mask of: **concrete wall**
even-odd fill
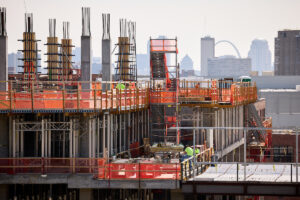
[[[296,85],[300,85],[300,76],[253,76],[252,79],[252,81],[256,82],[257,88],[260,89],[295,89],[296,87]]]
[[[207,62],[208,74],[209,77],[217,77],[221,78],[228,77],[237,77],[246,75],[248,76],[250,75],[251,67],[251,59],[247,58],[243,58],[227,57],[223,56],[225,57],[221,57],[209,58]]]
[[[300,91],[292,90],[260,90],[260,96],[266,99],[266,117],[272,117],[272,121],[273,127],[282,127],[299,126],[300,122]]]

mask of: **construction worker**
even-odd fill
[[[124,90],[125,89],[125,85],[123,83],[119,82],[116,87],[116,88],[120,90]]]
[[[193,155],[193,149],[190,147],[186,147],[185,149],[185,153],[186,152],[188,156],[192,157]]]

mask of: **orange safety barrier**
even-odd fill
[[[20,111],[33,110],[31,111],[52,110],[99,110],[114,109],[124,111],[148,107],[149,103],[156,104],[189,103],[206,102],[214,105],[222,103],[230,104],[234,106],[255,102],[257,98],[257,90],[255,84],[251,83],[236,82],[224,83],[221,81],[212,80],[214,81],[192,81],[194,82],[184,81],[180,82],[181,87],[177,91],[170,91],[166,88],[155,88],[150,92],[149,84],[145,84],[141,89],[137,82],[134,88],[130,87],[130,83],[126,83],[125,89],[113,89],[106,91],[99,90],[102,86],[97,82],[92,84],[92,89],[88,90],[82,90],[80,82],[67,85],[64,82],[50,88],[44,87],[39,88],[38,86],[45,84],[41,81],[34,84],[34,89],[21,90],[22,84],[9,82],[9,87],[16,88],[5,92],[0,92],[0,111],[10,112],[15,110]],[[110,86],[116,85],[115,83]]]
[[[71,110],[84,109],[88,110],[99,109],[114,109],[127,110],[141,107],[142,108],[148,106],[148,91],[144,89],[126,90],[118,91],[115,89],[112,91],[104,92],[100,91],[94,92],[95,91],[84,92],[80,91],[80,92],[67,93],[62,91],[49,91],[45,90],[41,92],[35,94],[19,92],[12,92],[12,95],[5,92],[0,92],[0,110],[67,110]]]
[[[176,101],[176,92],[174,91],[155,91],[150,93],[150,103],[175,103]]]
[[[148,161],[143,161],[140,163],[106,163],[106,160],[103,158],[0,158],[0,173],[11,174],[26,173],[30,174],[35,173],[33,174],[70,173],[83,173],[94,174],[94,178],[109,180],[120,180],[125,179],[130,180],[149,179],[158,180],[162,179],[169,180],[179,180],[181,173],[180,163],[176,163],[174,164],[170,163],[166,164],[162,163],[151,163]]]
[[[108,163],[109,171],[108,176],[106,176],[106,179],[139,179],[139,164],[127,163],[122,164],[118,163],[110,163],[109,165]]]

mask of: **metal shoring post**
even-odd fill
[[[195,127],[193,130],[193,163],[194,161],[193,165],[194,163],[193,168],[193,181],[195,181],[195,166],[196,162],[195,151]]]
[[[244,181],[246,181],[246,130],[244,130]]]
[[[296,183],[298,183],[298,128],[296,131]]]

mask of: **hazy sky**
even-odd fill
[[[21,43],[16,41],[22,37],[24,29],[24,13],[26,8],[28,12],[33,12],[34,24],[34,31],[36,32],[37,38],[42,40],[39,44],[43,54],[46,53],[44,45],[48,34],[48,18],[57,18],[57,34],[61,39],[62,35],[62,21],[70,21],[70,34],[75,46],[80,46],[81,26],[81,6],[87,6],[91,7],[91,28],[93,40],[93,56],[101,56],[101,48],[102,26],[101,13],[111,13],[111,36],[113,46],[116,42],[116,39],[119,34],[119,18],[126,18],[137,22],[137,53],[145,53],[147,42],[150,36],[155,37],[159,35],[165,35],[171,38],[177,36],[179,47],[179,62],[186,54],[190,55],[198,69],[200,64],[200,37],[207,35],[214,37],[218,40],[229,40],[235,44],[241,53],[242,57],[247,57],[251,42],[254,38],[262,38],[267,40],[269,44],[273,60],[274,44],[274,39],[278,30],[287,29],[300,29],[300,0],[26,0],[26,7],[23,0],[0,0],[0,5],[7,7],[7,25],[9,41],[9,52],[14,52],[18,49],[22,48]],[[219,44],[216,49],[216,55],[235,54],[234,50],[226,44]]]

